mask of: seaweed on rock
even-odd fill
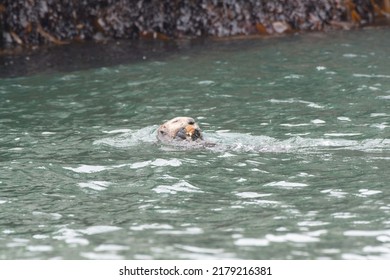
[[[73,41],[117,39],[133,39],[141,37],[154,38],[165,40],[172,38],[207,36],[228,36],[254,34],[265,34],[282,33],[300,30],[325,30],[331,28],[349,28],[354,25],[370,23],[374,21],[374,14],[385,13],[385,3],[390,5],[388,0],[379,1],[369,0],[272,0],[203,0],[199,1],[187,0],[137,0],[80,0],[66,0],[62,1],[52,0],[4,0],[0,7],[0,46],[4,47],[25,46],[33,46],[51,43],[56,44],[63,44]]]

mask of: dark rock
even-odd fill
[[[374,17],[374,8],[371,0],[351,0],[347,1],[331,0],[204,0],[197,1],[189,0],[82,0],[78,1],[70,0],[3,0],[0,6],[0,47],[13,47],[19,45],[26,47],[48,44],[62,44],[74,41],[120,39],[154,38],[164,40],[172,38],[208,36],[232,36],[239,35],[280,33],[303,30],[320,31],[326,29],[373,23]]]

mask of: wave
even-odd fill
[[[109,136],[93,142],[94,145],[104,145],[117,148],[137,148],[147,145],[159,145],[160,149],[167,150],[189,148],[204,148],[211,151],[220,152],[232,151],[235,152],[275,152],[280,153],[313,152],[322,152],[325,150],[353,150],[365,152],[386,152],[390,151],[390,139],[372,139],[354,140],[341,138],[346,137],[357,136],[354,134],[331,134],[324,134],[324,138],[313,138],[298,136],[294,136],[287,139],[281,140],[272,137],[260,135],[254,135],[242,133],[235,133],[224,131],[219,131],[215,132],[205,131],[204,136],[208,144],[204,145],[193,145],[183,144],[168,145],[160,144],[156,137],[156,131],[158,126],[149,126],[137,130],[127,129],[122,129],[102,132],[111,136]]]

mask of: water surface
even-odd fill
[[[323,34],[311,34],[254,40],[210,42],[154,57],[114,65],[56,71],[35,71],[27,76],[0,79],[0,259],[362,259],[390,259],[390,142],[389,138],[390,96],[390,28]],[[181,115],[197,118],[208,140],[217,144],[214,148],[188,149],[163,145],[156,140],[155,131],[162,121]]]

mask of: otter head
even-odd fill
[[[203,136],[201,131],[198,125],[193,118],[187,117],[177,117],[173,119],[166,122],[159,127],[157,131],[157,138],[161,141],[165,142],[174,140],[185,141],[192,141],[203,140]]]

